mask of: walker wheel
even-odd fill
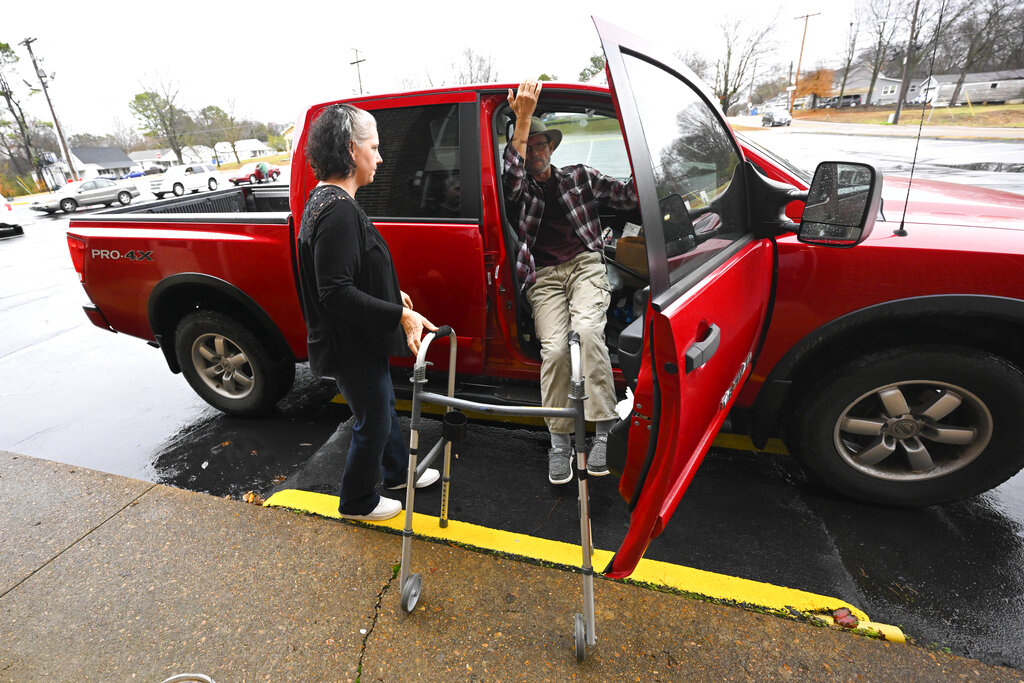
[[[575,640],[575,649],[576,659],[578,663],[583,663],[585,658],[586,638],[586,629],[584,616],[580,613],[576,613],[574,622]]]
[[[422,581],[422,576],[417,573],[413,573],[407,579],[405,584],[402,588],[402,595],[401,604],[406,613],[411,613],[415,608],[421,595]]]

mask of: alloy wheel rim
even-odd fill
[[[834,426],[834,443],[841,458],[855,470],[877,479],[903,482],[933,479],[947,475],[968,465],[986,448],[992,436],[993,418],[985,403],[972,393],[959,386],[930,380],[911,380],[881,386],[863,394],[844,408]]]
[[[191,356],[196,373],[208,387],[221,396],[233,399],[243,399],[253,391],[255,384],[254,369],[243,349],[224,335],[216,333],[208,333],[197,337],[193,343]]]

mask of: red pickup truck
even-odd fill
[[[554,164],[584,163],[636,183],[641,205],[635,216],[603,215],[613,290],[607,337],[621,390],[632,389],[635,400],[630,416],[613,431],[609,457],[619,459],[621,493],[633,510],[633,524],[615,567],[626,568],[668,519],[728,413],[732,429],[748,433],[759,447],[777,433],[806,468],[842,494],[876,503],[913,506],[944,502],[983,492],[1016,474],[1024,463],[1024,196],[963,186],[886,178],[885,202],[879,207],[879,179],[870,166],[823,163],[816,178],[737,137],[698,80],[684,66],[609,26],[600,25],[611,87],[547,83],[537,113],[564,134]],[[67,235],[72,258],[91,303],[85,312],[97,326],[142,338],[163,351],[172,372],[182,372],[201,397],[225,412],[249,416],[270,409],[291,388],[296,364],[306,358],[304,320],[296,287],[295,222],[315,181],[303,155],[306,129],[326,104],[314,105],[299,122],[289,188],[246,187],[73,218]],[[502,197],[501,154],[512,125],[504,85],[454,88],[348,99],[376,116],[384,164],[357,198],[390,244],[402,286],[428,318],[457,331],[459,393],[477,400],[537,401],[539,348],[514,266],[516,234]],[[438,372],[447,372],[447,349],[440,342],[430,358]]]

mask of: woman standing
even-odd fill
[[[368,112],[343,104],[330,106],[311,124],[305,154],[320,184],[309,194],[302,217],[298,241],[299,280],[308,334],[308,351],[311,368],[315,375],[333,377],[356,419],[341,483],[339,512],[347,519],[384,520],[402,511],[402,502],[377,495],[375,488],[380,476],[388,489],[404,489],[408,464],[408,446],[400,430],[387,357],[418,352],[423,333],[437,328],[413,309],[410,297],[401,291],[387,244],[354,199],[357,189],[373,181],[377,165],[381,163],[376,122]],[[415,484],[419,489],[438,480],[438,470],[427,469]]]

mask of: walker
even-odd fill
[[[578,663],[584,661],[586,644],[596,644],[593,585],[594,573],[591,563],[592,545],[585,445],[585,422],[583,404],[586,397],[581,367],[580,339],[577,333],[570,331],[568,341],[570,352],[571,377],[569,397],[572,403],[572,408],[500,406],[454,398],[457,336],[450,326],[446,325],[426,335],[421,344],[413,370],[413,387],[410,434],[410,449],[407,479],[400,580],[402,608],[409,614],[414,610],[422,591],[422,575],[410,572],[413,532],[412,525],[416,480],[444,449],[441,508],[439,526],[447,528],[452,448],[457,448],[465,435],[467,416],[460,410],[471,410],[487,414],[538,417],[567,417],[575,420],[576,477],[578,485],[583,586],[583,613],[576,613],[574,621],[575,652]],[[447,396],[426,391],[426,353],[434,338],[448,336],[450,349]],[[424,402],[446,406],[441,437],[417,466],[421,407]]]

